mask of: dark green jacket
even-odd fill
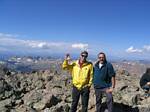
[[[94,67],[94,76],[93,81],[95,89],[96,88],[102,88],[100,89],[111,87],[112,86],[111,79],[113,77],[115,77],[115,72],[113,67],[112,64],[106,61],[100,69],[99,67],[99,63],[96,63]]]

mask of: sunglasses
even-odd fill
[[[100,59],[104,58],[106,57],[97,57]]]
[[[87,55],[80,55],[83,57],[87,58]]]

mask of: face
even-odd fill
[[[104,63],[106,59],[105,60],[105,55],[103,54],[99,54],[98,58],[99,62],[103,64]]]
[[[80,60],[81,62],[85,62],[87,57],[87,55],[85,54],[81,54],[80,56]]]

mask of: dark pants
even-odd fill
[[[76,112],[78,103],[79,101],[80,96],[81,94],[82,108],[82,112],[87,112],[88,108],[89,93],[90,92],[88,87],[82,88],[84,89],[79,90],[75,87],[73,85],[72,94],[72,99],[71,112]]]
[[[108,112],[112,112],[113,108],[113,100],[112,93],[106,93],[106,89],[96,89],[95,87],[96,101],[96,112],[102,112],[102,106],[101,108],[102,99],[102,95],[105,94],[106,94],[107,100],[107,102]]]

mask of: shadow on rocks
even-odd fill
[[[113,112],[139,112],[139,109],[136,107],[134,108],[131,106],[120,103],[118,103],[114,102],[114,105]],[[102,111],[100,112],[108,112],[107,108],[107,104],[106,103],[102,103]]]

